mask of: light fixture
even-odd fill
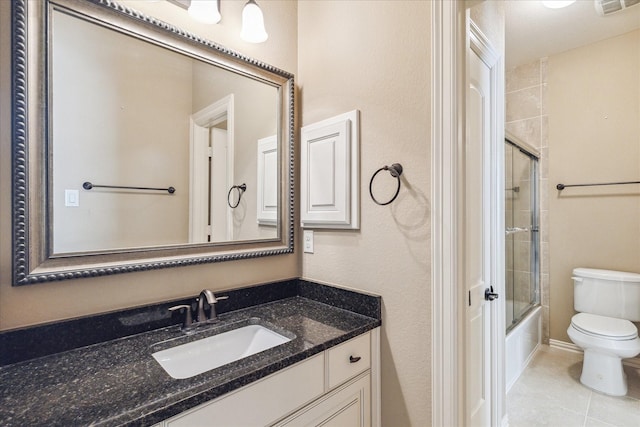
[[[188,10],[189,15],[194,19],[205,24],[217,24],[221,19],[221,15],[218,6],[218,0],[191,0]]]
[[[242,14],[242,27],[240,35],[243,40],[253,43],[260,43],[266,41],[268,37],[264,24],[264,18],[261,9],[254,0],[249,0],[244,7]]]
[[[543,0],[542,3],[545,7],[553,9],[557,9],[566,7],[574,3],[577,0]]]
[[[263,13],[255,0],[248,0],[243,9],[242,16],[242,26],[240,35],[243,40],[253,43],[262,43],[268,39],[268,35],[265,29]],[[208,24],[217,24],[221,19],[220,9],[219,8],[220,0],[166,0],[169,2],[184,9],[188,9],[188,14],[195,20]]]

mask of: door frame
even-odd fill
[[[210,157],[211,149],[205,141],[210,140],[209,129],[226,120],[227,124],[227,141],[226,164],[227,184],[232,183],[234,175],[234,146],[235,140],[234,133],[235,125],[234,94],[230,94],[218,100],[190,116],[190,160],[189,176],[190,182],[189,193],[189,242],[203,243],[202,236],[207,235],[205,223],[209,223],[208,212],[208,203],[210,190],[208,170],[203,159]],[[227,239],[233,239],[233,219],[232,212],[227,208],[226,226],[227,230]]]
[[[431,226],[431,250],[432,266],[431,273],[432,295],[431,383],[432,426],[459,426],[464,417],[462,375],[464,368],[461,356],[462,343],[457,325],[463,325],[460,301],[462,293],[458,278],[458,181],[458,155],[465,129],[458,126],[464,123],[464,103],[460,98],[464,93],[464,58],[464,6],[457,1],[432,1],[431,6],[431,39],[432,44],[431,75],[431,195],[432,199]]]
[[[487,203],[490,208],[491,232],[489,249],[490,265],[490,284],[501,297],[492,303],[490,323],[491,371],[491,426],[508,425],[506,414],[505,347],[506,330],[505,319],[505,240],[504,236],[505,224],[504,218],[505,206],[504,196],[505,192],[504,173],[504,126],[504,53],[498,52],[481,30],[471,19],[466,18],[466,32],[469,36],[467,49],[472,50],[487,66],[490,72],[491,102],[490,141],[487,147],[490,155],[488,164],[489,176],[489,191]]]
[[[432,267],[431,279],[432,289],[431,391],[432,425],[463,425],[465,404],[464,351],[464,313],[462,304],[464,300],[461,277],[462,262],[460,209],[464,202],[460,179],[463,172],[462,154],[465,138],[465,108],[466,32],[465,15],[469,4],[461,1],[433,1],[432,6],[431,26],[432,48],[431,77],[431,147],[432,243],[431,247]],[[492,382],[492,425],[507,425],[504,376],[504,309],[504,303],[502,299],[491,321],[492,335],[497,338],[492,341],[492,368],[497,373]],[[503,103],[497,102],[496,109],[495,135],[492,144],[493,159],[498,163],[502,157],[493,148],[504,135]],[[501,55],[497,60],[496,99],[504,99],[504,67]],[[504,239],[497,239],[492,249],[495,262],[504,266]],[[497,170],[492,169],[492,189],[499,195],[504,185],[500,175],[504,165],[500,165]],[[504,296],[504,271],[497,267],[494,287]],[[499,210],[503,205],[503,200],[498,206],[494,206],[497,230],[504,229],[504,219]]]

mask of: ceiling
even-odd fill
[[[505,0],[506,22],[506,67],[508,68],[608,38],[629,32],[640,27],[640,4],[635,5],[621,11],[602,17],[596,13],[593,0],[579,0],[564,9],[549,9],[543,6],[539,0]]]

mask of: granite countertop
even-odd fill
[[[229,328],[231,324],[257,318],[274,328],[295,334],[295,338],[289,342],[241,360],[186,379],[172,379],[152,356],[153,349],[164,341],[187,336],[175,325],[0,367],[0,418],[2,425],[10,426],[39,425],[55,426],[88,425],[114,426],[131,425],[151,425],[252,382],[379,326],[380,320],[337,307],[309,298],[299,295],[221,314],[218,323],[198,328],[196,334],[212,334],[216,330]]]

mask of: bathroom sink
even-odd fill
[[[241,327],[202,338],[152,353],[154,358],[170,376],[176,379],[182,379],[191,377],[207,371],[211,370],[291,341],[291,339],[260,324],[250,324]]]

